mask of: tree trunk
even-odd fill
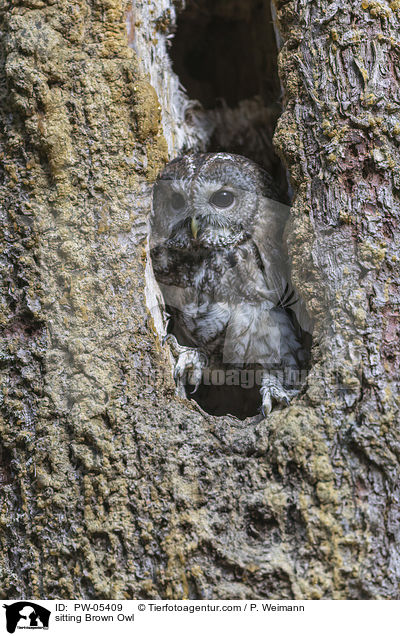
[[[212,148],[203,113],[187,115],[187,104],[166,56],[177,9],[168,0],[138,1],[131,8],[122,0],[51,0],[4,0],[1,11],[2,279],[0,319],[3,334],[0,357],[2,378],[0,480],[1,497],[0,530],[1,595],[5,598],[398,598],[399,558],[398,312],[399,142],[399,2],[334,0],[275,0],[274,9],[282,40],[279,63],[285,106],[275,134],[275,145],[289,171],[295,196],[286,233],[294,281],[315,321],[312,366],[301,396],[260,422],[204,414],[194,402],[176,397],[168,349],[160,337],[162,330],[146,246],[150,185],[166,160],[186,148]]]

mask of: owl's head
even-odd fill
[[[264,201],[278,198],[278,194],[273,184],[272,178],[255,163],[244,157],[227,153],[190,154],[174,160],[167,165],[155,184],[153,192],[152,245],[162,244],[179,249],[191,249],[202,247],[234,246],[250,236],[265,208]]]

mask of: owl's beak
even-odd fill
[[[198,238],[197,237],[198,232],[199,228],[199,225],[195,217],[192,217],[191,220],[191,231],[194,239]]]

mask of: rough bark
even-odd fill
[[[275,2],[283,43],[279,61],[286,105],[274,139],[289,169],[296,194],[287,234],[294,278],[315,320],[313,364],[303,396],[259,423],[204,415],[193,402],[176,398],[167,348],[162,345],[147,304],[145,279],[148,185],[167,158],[157,97],[128,44],[124,1],[4,1],[1,11],[2,237],[3,286],[1,291],[2,373],[0,560],[2,595],[6,598],[397,598],[399,573],[398,416],[398,252],[400,99],[398,73],[400,4],[372,1],[279,0]],[[154,39],[167,26],[154,15]],[[170,153],[178,143],[168,137]]]

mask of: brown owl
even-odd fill
[[[304,312],[289,285],[286,261],[282,248],[282,233],[289,209],[276,201],[279,195],[270,176],[252,161],[244,157],[227,153],[187,155],[169,162],[154,186],[151,226],[151,257],[156,278],[160,286],[170,318],[168,339],[176,359],[175,377],[180,393],[185,395],[185,389],[193,389],[200,404],[207,404],[209,413],[231,412],[246,417],[254,407],[254,389],[258,396],[258,407],[267,415],[274,404],[287,405],[300,388],[292,381],[296,371],[306,368],[308,356],[304,341]],[[252,408],[248,407],[249,388],[252,389]],[[254,379],[252,387],[247,381],[251,371]],[[209,400],[214,389],[214,399]]]

